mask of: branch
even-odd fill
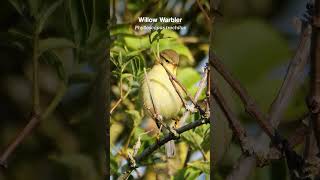
[[[38,47],[39,49],[39,32],[36,31],[34,34],[33,41],[33,53],[32,57],[33,69],[33,112],[37,117],[40,112],[40,102],[39,88],[38,71],[39,64],[38,60],[39,56]]]
[[[270,114],[269,121],[275,129],[279,124],[280,120],[285,108],[287,107],[289,100],[292,96],[293,92],[296,87],[296,81],[299,77],[299,73],[303,68],[308,58],[308,54],[310,45],[310,30],[307,26],[303,26],[302,32],[299,39],[299,44],[294,57],[288,68],[286,76],[281,88],[280,89],[276,98],[271,106],[270,110]],[[243,158],[238,161],[237,169],[236,167],[231,174],[227,178],[238,177],[234,179],[241,179],[241,177],[247,177],[251,171],[252,167],[253,169],[257,163],[257,160],[252,157],[246,157],[248,158]],[[264,135],[260,135],[257,139],[260,145],[266,144],[270,141]],[[275,148],[271,148],[269,154],[276,149]],[[289,143],[291,146],[295,143]],[[278,154],[282,154],[278,151],[277,152]],[[279,112],[277,108],[281,109]],[[244,167],[247,170],[243,170]],[[288,140],[291,142],[291,139]]]
[[[206,68],[205,66],[205,72],[204,70],[203,76],[199,84],[199,87],[196,93],[195,92],[194,101],[197,102],[203,90],[206,86],[207,85],[209,84],[207,83],[210,77],[208,73],[210,72],[208,65]],[[181,118],[180,118],[179,122],[180,124],[184,124],[184,123],[190,115],[190,111],[185,111]],[[206,109],[206,111],[209,111],[209,109]],[[208,97],[209,97],[208,93],[207,96]],[[209,88],[208,86],[207,88]]]
[[[302,31],[300,35],[299,42],[295,55],[291,61],[281,87],[277,95],[270,108],[269,115],[269,121],[275,129],[279,124],[283,114],[289,103],[292,96],[297,88],[299,78],[301,77],[301,74],[305,67],[308,60],[309,55],[310,43],[310,39],[311,29],[309,25],[304,25]]]
[[[246,153],[247,154],[251,154],[253,153],[252,146],[248,143],[250,143],[248,140],[245,129],[242,126],[240,122],[231,110],[227,104],[225,99],[216,85],[215,83],[213,86],[214,87],[211,91],[212,94],[216,100],[219,106],[223,112],[226,117],[233,132],[238,141],[239,141],[242,151]]]
[[[201,0],[196,0],[198,6],[202,12],[209,24],[211,21],[211,20],[207,12],[203,7],[200,1]],[[211,30],[211,26],[209,26],[210,32]]]
[[[138,155],[134,158],[136,163],[137,164],[143,160],[166,143],[172,140],[175,140],[176,138],[176,137],[173,133],[169,133],[171,134],[168,134],[155,143],[148,147],[139,155]],[[189,130],[193,129],[204,124],[206,124],[210,122],[209,118],[202,118],[200,119],[195,121],[179,128],[175,131],[180,135],[185,132]],[[128,170],[126,170],[124,174],[123,174],[117,179],[120,180],[124,180],[128,178],[133,170],[137,168],[138,167],[132,167],[130,166]]]
[[[238,80],[234,78],[234,76],[227,69],[223,64],[220,59],[216,56],[214,52],[213,51],[209,60],[211,65],[219,72],[232,88],[239,96],[241,100],[245,107],[247,113],[251,115],[258,123],[260,126],[268,136],[272,139],[274,138],[275,134],[275,133],[270,123],[266,121],[266,117],[265,116],[260,109],[253,99],[248,93],[246,89],[242,86]]]
[[[61,100],[66,90],[66,86],[63,82],[56,95],[46,109],[40,116],[36,114],[33,114],[30,120],[26,126],[23,129],[14,139],[5,150],[3,154],[1,155],[0,160],[0,164],[1,166],[6,168],[7,166],[7,161],[10,156],[15,150],[23,141],[27,136],[29,136],[32,131],[39,123],[42,119],[45,119],[49,117],[49,116],[55,109]]]

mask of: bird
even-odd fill
[[[181,109],[183,104],[182,100],[177,92],[177,90],[181,92],[181,88],[175,88],[170,80],[166,68],[174,77],[176,74],[179,62],[179,54],[175,51],[171,49],[164,49],[159,54],[160,56],[153,66],[150,71],[149,70],[144,78],[143,78],[141,87],[142,93],[142,99],[144,107],[144,112],[146,112],[146,115],[152,118],[154,114],[155,115],[160,115],[163,122],[165,124],[169,127],[172,127],[173,120],[179,113]],[[166,157],[170,158],[174,158],[176,153],[174,141],[173,139],[165,144]],[[168,132],[165,127],[159,128],[164,132]],[[179,87],[177,83],[175,87]],[[165,65],[166,69],[163,67]]]

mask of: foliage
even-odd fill
[[[121,16],[121,23],[114,23],[111,27],[111,37],[112,41],[110,54],[112,63],[111,67],[113,79],[111,83],[112,93],[111,107],[115,107],[111,114],[110,127],[111,132],[110,145],[111,173],[112,177],[116,179],[123,171],[124,167],[127,166],[128,153],[132,154],[135,145],[139,142],[139,138],[141,138],[141,145],[138,151],[138,154],[152,144],[156,143],[155,133],[157,128],[152,120],[145,118],[140,97],[140,91],[141,81],[144,75],[143,68],[150,69],[155,61],[155,55],[160,51],[166,49],[174,49],[180,56],[180,60],[177,75],[177,79],[186,87],[188,92],[193,96],[198,88],[198,84],[201,78],[201,72],[196,69],[208,51],[208,43],[196,38],[200,43],[190,44],[185,43],[185,38],[193,37],[197,30],[189,29],[188,33],[182,36],[180,31],[166,30],[168,29],[148,32],[141,32],[135,31],[132,22],[136,20],[129,18],[130,16]],[[203,157],[198,157],[194,160],[190,159],[190,155],[194,155],[198,156],[202,151],[205,159],[209,159],[209,138],[210,130],[209,125],[204,125],[192,130],[185,132],[176,144],[178,150],[177,159],[168,161],[164,160],[164,147],[162,147],[148,157],[140,165],[148,169],[144,172],[138,172],[145,178],[159,176],[166,177],[168,173],[167,168],[172,167],[173,175],[174,179],[183,179],[187,177],[192,179],[196,178],[203,173],[209,175],[209,161],[204,161]],[[165,3],[161,2],[151,5],[160,8],[153,11],[148,11],[150,4],[146,3],[140,4],[135,1],[128,1],[125,12],[121,12],[122,7],[119,0],[117,3],[117,13],[135,14],[131,16],[140,16],[156,17],[156,11],[164,10],[160,16],[168,16],[172,15],[174,7],[165,8]],[[189,122],[199,119],[199,115],[196,113],[187,120]],[[184,25],[193,22],[192,18],[184,18]],[[200,102],[204,99],[206,93],[201,93]],[[197,16],[202,16],[201,12],[197,10]],[[144,133],[154,128],[154,130],[147,134]],[[135,178],[137,173],[132,173]],[[192,6],[198,6],[195,2]],[[175,1],[175,5],[180,3]]]
[[[57,109],[46,119],[42,120],[39,127],[28,136],[9,159],[9,168],[0,175],[0,179],[21,179],[25,180],[32,179],[101,179],[103,175],[103,139],[102,134],[103,130],[100,125],[94,104],[97,103],[97,92],[94,88],[98,85],[97,77],[106,46],[105,38],[107,34],[105,23],[107,8],[106,2],[95,0],[91,1],[65,0],[30,0],[26,1],[14,0],[9,0],[1,3],[1,15],[3,19],[1,27],[1,64],[2,70],[1,84],[5,90],[1,92],[1,99],[5,99],[6,108],[9,113],[2,111],[4,121],[1,122],[1,153],[6,146],[29,120],[31,111],[32,97],[32,56],[36,56],[39,62],[39,79],[41,112],[45,110],[52,99],[59,90],[59,86],[63,84],[67,86],[67,93],[59,100]]]

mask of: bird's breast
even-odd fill
[[[170,119],[176,116],[179,112],[182,106],[182,102],[174,87],[171,82],[167,73],[164,68],[160,65],[155,65],[147,74],[149,81],[149,88],[145,78],[142,83],[142,95],[144,106],[148,108],[147,112],[150,111],[154,114],[154,106],[157,111],[165,120]]]

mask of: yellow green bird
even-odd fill
[[[144,110],[147,116],[152,117],[152,114],[155,114],[155,109],[158,114],[163,118],[163,122],[170,126],[173,124],[173,118],[177,117],[178,114],[181,109],[182,105],[182,101],[172,83],[169,78],[169,76],[164,68],[160,63],[156,61],[151,70],[147,74],[148,83],[145,77],[142,82],[142,99],[144,106]],[[167,49],[160,52],[160,60],[162,63],[172,75],[176,76],[176,72],[178,67],[179,61],[179,55],[175,51],[170,49]],[[167,157],[172,158],[175,156],[175,146],[173,140],[165,144],[165,148]],[[162,127],[163,131],[166,128]],[[179,86],[176,84],[177,88]]]

